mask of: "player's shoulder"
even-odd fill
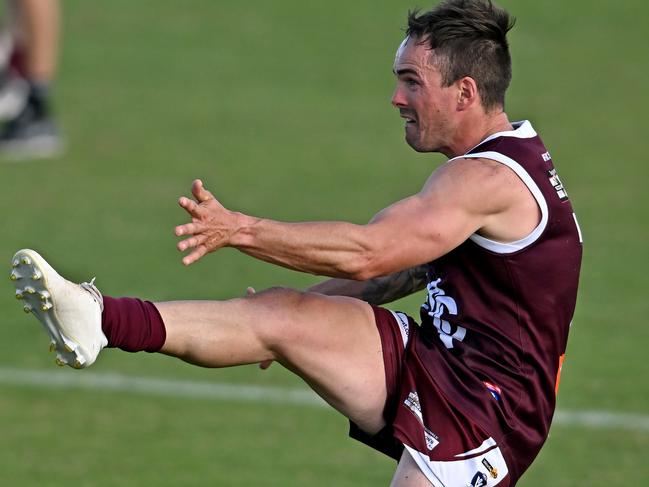
[[[423,192],[431,198],[437,199],[442,198],[448,203],[463,207],[475,213],[492,214],[501,212],[519,203],[521,199],[526,197],[527,190],[525,185],[517,175],[508,167],[494,160],[485,158],[460,157],[448,161],[437,169],[430,178]]]
[[[470,186],[474,186],[476,190],[490,190],[494,186],[498,186],[515,184],[519,178],[509,167],[495,160],[486,158],[464,157],[458,157],[450,160],[438,168],[438,176],[442,178],[449,183],[460,185],[464,187]]]
[[[496,175],[509,173],[506,166],[496,160],[482,157],[477,157],[459,156],[448,161],[439,168],[445,168],[453,172],[473,174],[483,176],[491,174]]]

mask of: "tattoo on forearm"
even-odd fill
[[[362,299],[372,304],[378,305],[391,302],[411,294],[424,288],[426,284],[426,277],[427,265],[413,267],[387,276],[372,279],[366,282],[362,292]]]

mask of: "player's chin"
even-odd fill
[[[423,146],[420,135],[415,123],[411,122],[407,122],[405,125],[405,140],[408,145],[413,149],[418,152],[423,152]]]
[[[421,137],[419,133],[410,132],[406,129],[405,139],[407,143],[411,148],[417,152],[421,153],[438,152],[439,150],[438,146],[430,141],[426,141]]]
[[[412,137],[409,137],[407,133],[405,139],[405,140],[410,147],[417,152],[423,153],[424,152],[430,152],[430,149],[429,149],[422,143],[420,139]]]

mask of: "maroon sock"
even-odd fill
[[[102,329],[108,341],[108,347],[118,348],[125,351],[134,352],[142,351],[153,352],[159,351],[165,343],[166,331],[164,324],[159,312],[153,303],[135,298],[114,298],[107,296],[103,296],[104,309],[102,315]]]

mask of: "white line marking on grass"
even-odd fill
[[[101,373],[65,371],[42,371],[6,368],[0,368],[0,383],[15,385],[24,385],[62,389],[107,390],[121,392],[178,397],[223,400],[318,406],[326,406],[325,402],[309,389],[294,389],[233,384],[162,379],[129,376],[111,373]]]
[[[580,426],[591,429],[622,429],[649,432],[649,415],[645,415],[624,413],[619,413],[608,411],[569,411],[557,410],[554,417],[553,424],[557,425]]]
[[[0,367],[0,384],[23,386],[34,386],[61,389],[99,390],[151,395],[229,401],[260,402],[291,405],[298,405],[316,407],[323,407],[327,404],[313,392],[307,389],[296,389],[194,381],[161,379],[127,376],[118,374],[68,371],[40,371]],[[649,432],[649,415],[619,413],[608,411],[566,411],[558,410],[553,421],[553,425],[583,427],[589,429],[618,429]]]

